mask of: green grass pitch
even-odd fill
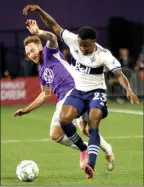
[[[110,172],[106,170],[104,154],[101,150],[99,153],[96,169],[95,168],[96,175],[93,180],[86,180],[84,173],[79,170],[79,151],[60,145],[49,140],[49,126],[52,115],[55,109],[55,105],[45,105],[27,115],[16,118],[13,117],[13,112],[22,106],[6,106],[1,108],[1,141],[2,139],[1,148],[1,185],[6,186],[12,186],[16,185],[21,186],[41,186],[48,185],[67,186],[71,185],[98,186],[115,186],[129,185],[134,186],[143,185],[143,116],[141,115],[125,114],[124,109],[131,110],[142,111],[143,104],[137,105],[125,104],[121,105],[114,103],[109,103],[109,108],[115,108],[122,109],[124,113],[118,113],[110,112],[108,117],[101,122],[100,129],[101,133],[109,143],[113,146],[113,150],[115,154],[116,164],[114,170]],[[34,181],[30,183],[21,182],[17,178],[15,172],[17,164],[21,161],[27,159],[33,160],[38,164],[40,171],[38,178]],[[86,141],[87,137],[82,136]]]

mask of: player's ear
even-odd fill
[[[39,46],[40,51],[42,51],[43,47],[41,43]]]

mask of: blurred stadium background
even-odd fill
[[[30,185],[124,185],[143,185],[143,110],[144,76],[144,0],[123,0],[119,1],[111,0],[108,1],[104,0],[64,0],[42,1],[38,0],[27,2],[23,0],[19,1],[15,0],[10,4],[9,0],[5,0],[0,7],[0,61],[1,69],[0,73],[1,81],[1,142],[2,149],[1,156],[1,184],[6,186],[9,185],[27,185],[24,183],[19,182],[15,175],[15,168],[19,161],[26,159],[31,159],[36,161],[40,168],[40,175],[38,179]],[[108,102],[110,110],[109,117],[103,121],[101,129],[102,133],[106,139],[112,143],[116,156],[116,168],[112,173],[108,173],[104,167],[104,155],[99,156],[97,168],[97,178],[89,182],[85,180],[83,175],[79,170],[78,160],[79,158],[78,152],[53,143],[48,138],[48,131],[50,122],[55,106],[57,100],[54,95],[45,105],[36,111],[22,118],[14,119],[12,115],[15,110],[22,107],[32,101],[40,92],[39,81],[37,77],[37,67],[32,63],[27,61],[24,54],[23,39],[30,34],[25,30],[25,22],[27,18],[37,19],[41,28],[45,28],[40,19],[36,13],[31,13],[26,17],[22,15],[22,11],[26,3],[33,4],[37,4],[56,19],[59,24],[68,29],[76,33],[81,26],[88,25],[94,27],[98,32],[98,38],[97,42],[104,47],[110,49],[114,56],[118,58],[123,68],[123,72],[127,75],[134,91],[140,98],[140,105],[130,105],[125,98],[125,92],[110,72],[106,69],[105,71],[106,81],[108,88]],[[59,39],[59,45],[61,50],[70,64],[72,62],[68,48]]]

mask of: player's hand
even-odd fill
[[[36,21],[31,19],[28,19],[26,22],[27,27],[26,28],[28,29],[31,34],[36,34],[36,36],[39,32],[39,28]]]
[[[14,117],[21,116],[25,114],[28,114],[30,112],[26,112],[24,109],[20,109],[16,111],[13,115]]]
[[[28,12],[32,11],[36,11],[41,8],[37,5],[27,5],[23,10],[23,14],[26,15],[28,14]]]
[[[137,96],[130,90],[128,90],[127,93],[127,97],[130,101],[132,105],[134,103],[139,104],[139,100]]]

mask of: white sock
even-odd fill
[[[61,144],[72,148],[75,149],[79,150],[79,148],[74,144],[73,143],[70,139],[69,141],[69,138],[65,135],[63,136],[61,136],[58,140],[57,138],[56,142]]]
[[[112,154],[112,150],[111,145],[106,142],[104,138],[100,135],[100,147],[107,155],[111,155]]]
[[[79,150],[79,148],[74,144],[73,143],[70,139],[69,141],[69,138],[65,135],[63,136],[61,136],[58,140],[57,138],[56,142],[61,144],[72,148],[75,149]],[[111,155],[112,151],[112,149],[110,145],[110,144],[107,143],[104,138],[100,135],[100,147],[107,155]],[[83,142],[87,145],[89,143],[85,142]]]

